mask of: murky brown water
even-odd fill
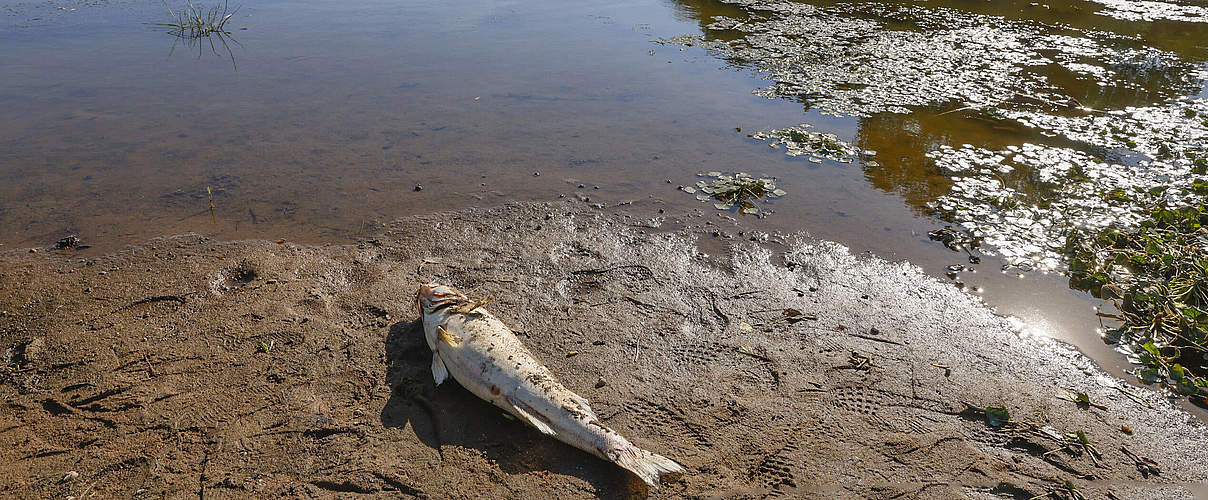
[[[773,176],[789,195],[774,203],[775,215],[751,223],[768,230],[804,231],[894,260],[911,260],[941,278],[946,266],[966,259],[927,239],[926,233],[945,224],[928,205],[949,192],[953,180],[924,155],[943,144],[997,149],[1043,138],[1037,130],[950,111],[955,104],[922,107],[909,114],[877,113],[859,119],[824,116],[802,99],[765,99],[750,92],[764,86],[758,64],[654,40],[686,34],[736,41],[739,32],[707,29],[716,16],[761,20],[767,13],[713,1],[515,2],[470,1],[451,6],[429,2],[313,1],[245,4],[231,22],[233,63],[223,46],[172,46],[174,38],[145,24],[167,21],[159,2],[66,2],[63,9],[40,3],[0,2],[0,242],[0,249],[47,245],[68,234],[78,234],[98,252],[165,234],[193,231],[225,238],[281,238],[305,242],[342,242],[372,231],[378,223],[402,215],[519,200],[551,200],[577,193],[605,203],[634,200],[633,211],[653,213],[658,208],[714,210],[674,187],[694,183],[700,170],[743,171]],[[974,273],[959,277],[1004,313],[1021,317],[1037,333],[1073,343],[1116,375],[1124,376],[1125,361],[1098,340],[1092,300],[1068,289],[1057,275],[1001,273],[1001,261],[988,256]],[[1107,32],[1174,55],[1195,67],[1208,59],[1208,22],[1123,20],[1096,13],[1103,7],[1093,2],[993,2],[951,1],[900,4],[1044,23],[1055,34]],[[1104,86],[1055,63],[1031,70],[1090,108],[1107,109],[1155,104],[1171,97],[1204,92],[1179,77],[1183,67],[1116,74],[1134,84]],[[803,122],[876,153],[877,165],[792,159],[745,134]],[[887,30],[935,29],[872,12],[852,17],[879,22]]]

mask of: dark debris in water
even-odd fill
[[[83,249],[88,247],[78,235],[70,235],[60,239],[51,247],[55,249]]]
[[[980,256],[974,253],[981,243],[979,239],[962,230],[955,229],[951,226],[946,226],[939,229],[933,230],[928,233],[928,239],[939,242],[952,251],[962,251],[968,255],[969,264],[980,264],[981,260]],[[949,266],[950,277],[954,277],[956,272],[964,270],[963,266],[955,266],[961,269],[953,269],[953,266]]]

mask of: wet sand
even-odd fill
[[[798,236],[754,233],[712,213],[660,218],[564,203],[519,204],[398,219],[354,245],[312,245],[263,241],[222,241],[196,235],[159,238],[99,256],[83,257],[70,250],[10,251],[0,254],[0,282],[24,284],[0,290],[0,339],[5,358],[0,384],[7,408],[0,416],[0,490],[5,496],[332,497],[356,494],[442,498],[815,497],[1027,498],[1073,486],[1088,498],[1190,498],[1208,476],[1208,431],[1157,393],[1110,378],[1070,347],[1020,336],[975,297],[932,279],[911,265],[852,255],[842,245]],[[567,386],[585,396],[605,422],[643,447],[679,460],[689,471],[653,492],[618,468],[528,429],[452,383],[434,387],[412,297],[418,283],[428,279],[454,284],[473,296],[495,299],[490,307]],[[984,408],[1002,405],[1010,412],[1010,425],[991,427]],[[1084,392],[1095,405],[1082,408],[1058,397],[1064,391]],[[1144,476],[1128,453],[1153,460],[1162,474]],[[1082,430],[1096,454],[1067,440]]]

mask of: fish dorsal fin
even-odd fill
[[[476,313],[481,314],[477,310],[480,308],[493,303],[493,299],[487,297],[486,299],[474,301],[469,301],[456,307],[455,312],[466,314]]]
[[[512,406],[513,413],[532,426],[541,432],[548,435],[555,435],[555,432],[546,421],[540,413],[527,404],[521,401],[517,401],[510,396],[506,398],[508,403]]]
[[[435,327],[438,334],[438,339],[443,342],[454,348],[459,347],[462,341],[461,338],[454,334],[449,332],[442,326]]]
[[[436,385],[439,385],[448,377],[449,373],[439,353],[434,350],[431,368]]]

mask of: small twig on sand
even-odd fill
[[[143,357],[147,367],[148,379],[153,378],[155,375],[151,364],[149,360],[149,355],[145,352]]]
[[[641,336],[639,335],[636,342],[633,363],[636,364],[639,358],[640,352],[640,346]]]
[[[1144,404],[1148,408],[1152,409],[1153,407],[1151,403],[1144,399],[1132,393],[1117,385],[1114,387],[1122,393],[1138,402]]]
[[[891,340],[887,339],[879,338],[866,335],[854,333],[848,333],[849,336],[851,336],[867,340],[885,343],[901,346],[902,344],[896,341]]]

